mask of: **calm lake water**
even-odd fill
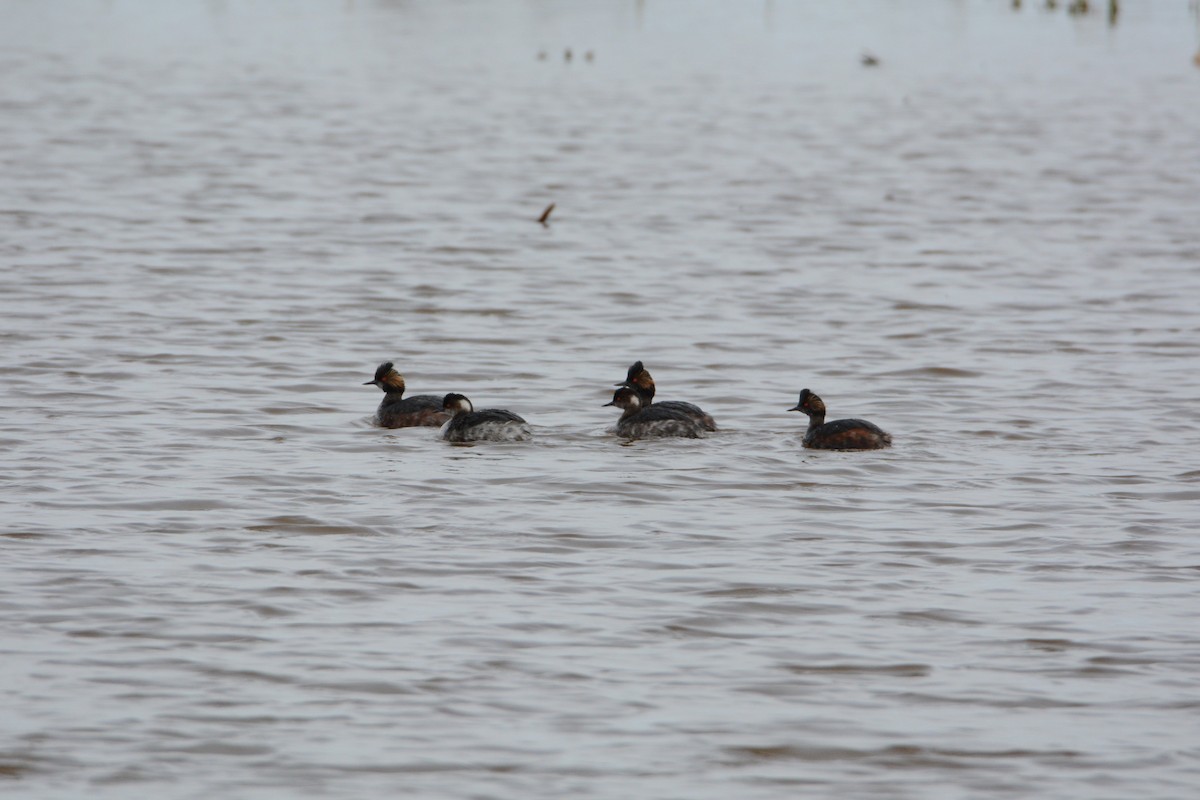
[[[0,2],[0,549],[0,795],[16,798],[1080,798],[1200,797],[1200,96],[1197,17],[1185,1],[1123,2],[1117,20],[995,0],[731,2],[176,2]],[[530,444],[449,446],[431,429],[381,430],[370,423],[380,392],[363,384],[382,360],[394,360],[414,393],[463,392],[479,407],[511,408],[536,428]],[[722,428],[707,439],[624,443],[612,436],[611,387],[638,358],[655,374],[660,397],[701,404]],[[853,454],[802,450],[800,415],[786,413],[805,386],[824,396],[832,417],[863,416],[894,434],[893,450]]]

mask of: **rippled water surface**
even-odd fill
[[[19,798],[1002,798],[1184,798],[1200,794],[1200,314],[1200,80],[1196,18],[1184,2],[1123,2],[1117,19],[994,2],[151,2],[0,2],[0,504],[0,795]],[[537,433],[530,444],[450,446],[433,430],[372,427],[379,391],[363,384],[382,360],[394,360],[414,393],[457,392],[526,417]],[[722,430],[705,439],[623,443],[610,435],[612,386],[638,358],[655,374],[660,398],[690,400],[714,414]],[[806,386],[823,395],[833,417],[866,417],[895,435],[894,449],[867,453],[805,452],[794,398]]]

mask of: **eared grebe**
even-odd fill
[[[700,438],[707,429],[694,417],[665,403],[644,405],[638,391],[631,387],[621,387],[615,392],[612,401],[604,405],[618,407],[624,410],[614,429],[617,435],[631,439],[665,437]]]
[[[532,431],[524,419],[510,411],[499,409],[486,409],[475,412],[469,399],[460,394],[451,393],[444,397],[442,407],[451,417],[442,430],[442,439],[452,442],[488,441],[526,441],[532,438]]]
[[[717,431],[716,425],[712,417],[694,404],[680,401],[669,401],[654,403],[654,397],[656,389],[654,381],[649,372],[644,367],[642,361],[637,361],[628,370],[626,380],[615,385],[628,387],[636,391],[643,407],[647,408],[652,405],[657,408],[672,409],[694,419],[705,431]]]
[[[859,419],[844,419],[824,423],[826,408],[821,398],[806,388],[800,392],[798,405],[788,411],[801,411],[809,417],[809,424],[803,440],[803,446],[807,448],[839,450],[862,450],[891,447],[892,439],[890,435],[872,423]]]
[[[382,427],[395,428],[418,426],[440,426],[449,419],[449,415],[442,410],[443,403],[439,397],[431,395],[420,395],[404,398],[405,384],[403,376],[393,368],[393,362],[385,362],[379,366],[372,381],[366,382],[362,385],[376,385],[386,393],[378,408],[375,417],[376,424]]]

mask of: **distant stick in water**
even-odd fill
[[[548,220],[555,207],[556,203],[550,203],[545,209],[537,221],[547,228],[548,226]]]

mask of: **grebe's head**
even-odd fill
[[[403,377],[399,372],[394,369],[393,362],[388,361],[382,364],[378,367],[373,380],[364,383],[363,385],[375,385],[387,392],[403,392],[405,388],[405,382]]]
[[[473,411],[473,407],[469,399],[460,394],[454,393],[446,394],[443,400],[443,410],[447,412],[453,416],[459,413],[469,413]]]
[[[655,390],[655,386],[654,381],[649,372],[644,367],[642,361],[636,361],[629,369],[625,381],[615,385],[620,386],[635,388],[652,397]]]
[[[824,416],[826,409],[824,404],[821,398],[806,388],[800,392],[798,404],[794,407],[787,410],[790,411],[800,411],[811,417],[814,416]]]
[[[641,398],[635,389],[628,387],[621,387],[614,394],[611,402],[604,404],[605,407],[610,406],[615,406],[628,411],[636,412],[642,408],[642,403]]]

